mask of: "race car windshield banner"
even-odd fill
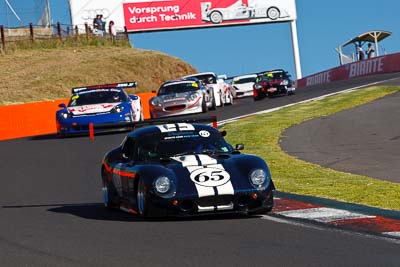
[[[105,19],[114,21],[117,27],[125,26],[128,32],[140,32],[162,30],[208,27],[260,23],[264,23],[292,21],[297,19],[295,0],[182,0],[127,0],[123,1],[119,0],[112,1],[108,0],[84,1],[70,0],[72,21],[74,25],[82,22],[82,18],[89,24],[96,14],[105,13]]]

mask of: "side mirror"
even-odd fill
[[[224,137],[227,135],[227,132],[228,131],[224,130],[220,132],[221,136]]]
[[[57,106],[61,108],[66,108],[66,107],[65,103],[62,103]]]
[[[236,150],[244,150],[244,144],[236,144],[235,149]]]

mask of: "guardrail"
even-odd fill
[[[400,53],[395,53],[397,54],[393,54],[382,56],[347,64],[311,75],[303,78],[297,81],[297,88],[300,88],[309,86],[320,85],[335,81],[353,79],[351,78],[356,78],[369,76],[377,74],[391,73],[396,72],[400,72]]]
[[[30,136],[52,134],[56,133],[56,122],[55,117],[56,111],[60,109],[58,105],[62,103],[67,103],[69,99],[60,99],[58,100],[44,101],[4,106],[0,106],[0,140],[4,140]],[[155,95],[154,93],[138,93],[137,95],[141,97],[143,110],[145,119],[150,118],[149,108],[148,104],[151,97]]]

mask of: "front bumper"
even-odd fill
[[[215,214],[233,213],[244,214],[263,214],[271,210],[274,204],[273,197],[273,190],[268,189],[263,191],[249,190],[237,192],[233,195],[224,195],[199,198],[189,196],[183,197],[177,197],[170,199],[163,199],[154,195],[154,198],[149,198],[148,209],[151,217],[177,216],[177,217],[206,215]]]
[[[179,103],[172,105],[166,105],[162,107],[152,106],[150,104],[150,113],[152,118],[159,118],[175,116],[190,114],[196,113],[200,113],[203,111],[202,106],[202,102],[198,101],[195,105],[191,105],[187,103]]]
[[[56,118],[57,128],[57,133],[60,135],[68,135],[89,133],[89,124],[92,123],[95,127],[94,133],[115,131],[122,130],[128,130],[128,127],[120,127],[112,128],[96,129],[96,125],[108,125],[112,126],[113,124],[118,125],[123,125],[123,123],[128,123],[132,122],[131,116],[130,112],[124,112],[120,113],[110,113],[98,115],[79,116],[66,119]]]

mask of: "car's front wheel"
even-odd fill
[[[146,218],[148,214],[146,202],[147,202],[147,193],[145,189],[145,184],[142,178],[139,178],[138,184],[137,195],[137,205],[138,213],[141,217]]]
[[[208,110],[207,104],[204,99],[203,97],[202,108],[202,113],[206,113]]]
[[[275,20],[279,18],[280,17],[280,13],[279,9],[275,7],[272,7],[268,9],[267,13],[267,17],[271,19],[271,20]]]
[[[115,199],[117,194],[116,191],[116,190],[112,182],[108,182],[107,179],[107,175],[105,169],[103,169],[102,172],[102,180],[103,186],[102,190],[103,196],[103,200],[104,204],[107,208],[112,209],[118,208],[118,204],[115,203]]]
[[[223,21],[223,17],[221,13],[222,12],[216,11],[214,11],[210,13],[210,19],[212,23],[217,24],[221,23]]]

